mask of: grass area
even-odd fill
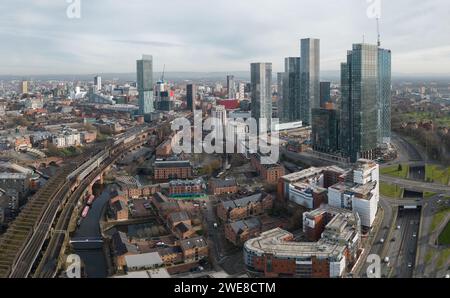
[[[429,248],[425,256],[425,264],[429,264],[431,261],[433,257],[434,253],[433,249]]]
[[[450,222],[448,222],[446,226],[439,236],[438,241],[439,245],[450,245]]]
[[[435,113],[429,112],[412,112],[410,113],[406,113],[402,114],[402,118],[407,118],[404,120],[413,121],[428,121],[432,120],[434,123],[439,125],[440,126],[450,126],[450,115],[442,117],[436,117]]]
[[[384,182],[380,182],[380,194],[383,196],[394,198],[402,198],[403,196],[404,189],[396,185],[392,185]]]
[[[438,193],[430,192],[424,192],[423,194],[424,198],[430,198],[436,195]]]
[[[395,177],[406,178],[408,177],[409,170],[409,166],[407,165],[395,165],[380,169],[380,173],[384,175],[397,176]]]
[[[450,212],[450,208],[446,207],[436,213],[433,217],[431,227],[431,231],[435,231],[435,230],[440,224],[444,219],[447,213]]]
[[[441,268],[447,264],[445,263],[449,260],[450,256],[450,248],[445,248],[440,254],[437,263],[437,267],[440,268]]]
[[[441,183],[445,185],[449,185],[450,175],[450,168],[442,168],[436,165],[426,165],[425,172],[425,181],[430,182],[434,182]]]

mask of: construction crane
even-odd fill
[[[162,73],[161,80],[160,80],[163,84],[164,82],[165,68],[165,64],[164,64]]]
[[[380,29],[379,22],[379,17],[376,18],[377,26],[377,44],[379,48],[381,45]]]

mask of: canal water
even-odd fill
[[[103,187],[102,185],[94,185],[94,194],[96,197],[90,210],[86,218],[82,220],[80,225],[77,229],[72,238],[102,238],[100,227],[100,222],[103,209],[109,200],[112,192],[112,186]],[[108,274],[108,268],[104,252],[103,247],[98,247],[93,248],[92,245],[86,244],[77,244],[74,248],[75,254],[79,255],[85,266],[85,275],[89,278],[105,278]]]

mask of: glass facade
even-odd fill
[[[300,120],[307,124],[311,124],[311,109],[320,107],[320,39],[309,39],[301,39],[301,54],[300,77],[300,94],[301,92],[300,101]]]
[[[148,55],[143,55],[142,60],[137,60],[137,84],[139,95],[139,115],[145,115],[154,112],[153,82],[153,69],[152,56]]]
[[[233,75],[228,75],[227,78],[227,85],[228,99],[235,99],[236,97],[236,89],[234,77]]]
[[[337,153],[339,149],[339,116],[337,110],[327,109],[322,109],[312,109],[312,136],[311,136],[313,148],[316,151],[327,153]]]
[[[378,139],[378,47],[375,45],[363,44],[354,44],[351,52],[348,53],[347,62],[341,65],[341,85],[342,89],[341,110],[341,137],[342,150],[345,156],[349,157],[353,162],[360,158],[364,158],[373,159]]]
[[[278,72],[277,75],[277,99],[278,117],[281,123],[288,122],[286,121],[286,117],[284,114],[287,109],[285,105],[285,101],[283,95],[283,89],[284,77],[285,73],[283,72]]]
[[[253,118],[257,121],[259,132],[259,119],[263,118],[267,119],[267,128],[269,131],[271,126],[272,110],[272,95],[271,91],[272,77],[272,63],[251,63],[251,114]]]
[[[191,111],[195,108],[195,100],[197,96],[196,95],[196,86],[193,84],[187,84],[186,89],[186,93],[187,109]]]
[[[390,143],[391,135],[391,51],[386,49],[379,49],[378,52],[378,119],[379,130],[378,141],[380,143]]]
[[[332,101],[331,100],[331,82],[320,82],[320,107],[325,107],[325,103]]]
[[[301,104],[300,97],[300,57],[289,57],[285,59],[285,73],[283,85],[283,95],[286,102],[286,109],[284,114],[285,118],[285,122],[293,122],[301,120],[300,113],[300,108]]]

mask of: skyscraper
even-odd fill
[[[301,52],[300,75],[300,120],[307,124],[311,124],[311,108],[320,108],[320,40],[309,38],[301,40]]]
[[[154,112],[153,86],[153,59],[151,55],[143,55],[141,60],[137,60],[137,84],[139,95],[139,115],[146,115]]]
[[[193,111],[195,107],[195,103],[197,95],[197,89],[195,85],[193,84],[187,84],[186,89],[186,93],[187,109],[191,111]]]
[[[20,83],[19,93],[26,94],[28,93],[28,81],[24,80]]]
[[[236,99],[236,88],[235,84],[234,77],[233,75],[228,75],[227,78],[227,85],[228,99]]]
[[[95,76],[94,79],[94,86],[96,86],[96,91],[100,91],[102,88],[102,78],[99,76]]]
[[[272,110],[272,96],[271,92],[272,70],[272,63],[251,63],[251,114],[253,118],[257,120],[258,126],[258,132],[260,132],[259,121],[260,117],[261,118],[267,119],[267,130],[270,130],[271,126]]]
[[[385,143],[390,143],[391,135],[391,51],[387,49],[383,49],[379,48],[378,51],[378,118],[378,122],[379,130],[378,141],[380,144]]]
[[[283,98],[283,94],[284,72],[278,72],[277,75],[277,99],[278,117],[281,123],[286,122],[286,118],[284,114],[285,110],[286,110],[284,106],[285,102]]]
[[[285,59],[285,73],[283,87],[283,94],[285,102],[285,112],[284,114],[286,122],[293,122],[302,120],[300,111],[301,104],[300,95],[300,69],[301,61],[300,57],[289,57]]]
[[[324,108],[325,107],[325,103],[330,102],[331,98],[331,82],[320,82],[320,107]]]
[[[347,62],[341,64],[341,91],[342,95],[341,104],[341,145],[343,155],[350,158],[353,163],[360,158],[364,158],[373,159],[377,147],[378,129],[378,47],[375,45],[363,44],[354,44],[352,50],[347,53]]]
[[[339,113],[334,109],[330,109],[321,108],[317,109],[312,109],[312,134],[311,138],[313,149],[316,151],[328,153],[338,153],[339,147]]]

